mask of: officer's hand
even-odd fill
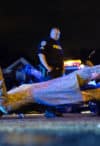
[[[54,69],[50,66],[49,65],[47,71],[50,72]]]

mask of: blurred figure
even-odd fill
[[[90,66],[91,67],[95,65],[99,65],[100,63],[100,57],[99,59],[100,55],[100,49],[98,48],[84,48],[82,49],[81,50],[81,58],[83,62],[86,66]],[[94,80],[96,81],[92,83],[94,84],[94,83],[97,84],[97,86],[99,85],[96,83],[99,83],[100,81],[100,72],[99,74],[95,73],[93,73],[93,80]]]
[[[40,62],[40,67],[44,77],[43,81],[45,81],[59,77],[63,75],[64,65],[64,59],[63,50],[61,46],[59,41],[61,33],[59,28],[55,27],[50,30],[49,38],[47,38],[47,39],[40,42],[38,49],[38,54]],[[52,108],[48,107],[46,111],[45,112],[45,116],[48,117],[55,117],[56,115],[58,116],[62,116],[62,114],[58,112],[53,111]]]
[[[63,50],[61,46],[59,41],[61,33],[59,29],[60,28],[55,27],[51,29],[50,32],[49,37],[45,40],[41,41],[38,48],[38,54],[40,62],[40,65],[43,71],[44,75],[45,78],[43,79],[47,80],[62,76],[63,74],[64,63],[63,58]]]
[[[100,49],[98,48],[82,48],[81,51],[81,58],[84,64],[90,66],[96,65],[100,64],[100,58],[99,60],[100,53]]]

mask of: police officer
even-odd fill
[[[38,48],[38,54],[40,62],[40,63],[45,70],[45,80],[47,80],[62,76],[63,74],[63,69],[64,67],[63,62],[64,64],[63,55],[63,50],[61,46],[59,41],[61,32],[60,32],[59,28],[55,28],[57,27],[53,28],[50,30],[50,34],[48,39],[41,41],[41,42]]]

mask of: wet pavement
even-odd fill
[[[100,137],[100,117],[89,114],[64,114],[64,116],[63,117],[49,118],[44,117],[44,115],[43,114],[25,115],[25,117],[23,118],[21,118],[17,115],[13,115],[7,115],[0,118],[0,146],[26,146],[56,146],[54,145],[61,146],[84,146],[82,145],[90,146],[99,145]]]

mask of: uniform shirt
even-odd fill
[[[38,54],[40,54],[40,53],[45,55],[46,57],[46,58],[48,65],[52,66],[54,68],[58,67],[59,68],[62,70],[63,68],[63,50],[59,42],[60,41],[56,41],[52,39],[47,39],[49,40],[45,40],[41,41],[41,42],[38,49]]]

